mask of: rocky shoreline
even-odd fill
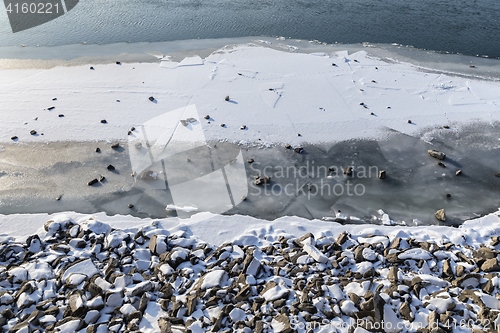
[[[492,233],[489,242],[477,246],[466,242],[418,241],[401,231],[392,237],[381,233],[360,237],[347,232],[320,236],[309,233],[296,237],[261,231],[254,238],[266,240],[261,246],[244,238],[217,246],[206,244],[187,230],[167,231],[158,223],[135,229],[114,229],[109,225],[87,217],[78,221],[67,218],[54,218],[46,222],[43,234],[30,236],[24,243],[9,237],[3,237],[0,247],[0,326],[7,332],[219,332],[357,332],[374,331],[397,332],[450,332],[456,329],[466,332],[495,332],[500,312],[500,302],[498,298],[500,236]]]

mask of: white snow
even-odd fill
[[[120,312],[125,315],[128,315],[137,310],[133,305],[129,304],[125,304],[120,308]]]
[[[322,263],[326,263],[328,262],[328,258],[318,250],[315,246],[308,244],[303,244],[303,248],[305,252],[307,252],[309,256],[310,256],[316,261]]]
[[[55,317],[52,315],[43,315],[39,320],[40,323],[44,323],[48,325],[57,321],[56,317]]]
[[[100,314],[100,312],[96,310],[92,310],[87,312],[84,318],[84,320],[87,324],[90,323],[94,323],[99,318]]]
[[[104,305],[104,302],[101,296],[97,296],[92,299],[86,302],[86,306],[92,308],[98,308]]]
[[[403,327],[400,323],[401,319],[398,318],[396,314],[392,309],[390,305],[386,304],[384,306],[384,313],[383,317],[384,323],[384,331],[388,333],[392,333],[401,332]]]
[[[377,256],[376,252],[373,250],[369,248],[364,248],[362,252],[363,257],[367,260],[372,261],[376,260]]]
[[[203,281],[201,285],[201,289],[206,289],[211,288],[216,286],[220,286],[224,285],[225,281],[226,279],[227,281],[227,273],[223,270],[215,270],[208,273],[203,277]]]
[[[430,299],[428,301],[435,309],[439,314],[441,314],[445,313],[454,302],[451,298],[441,298],[438,297]]]
[[[341,308],[342,312],[348,315],[352,315],[357,312],[359,311],[353,301],[347,300],[342,303]]]
[[[58,331],[58,332],[73,333],[77,331],[75,330],[79,327],[80,323],[80,320],[72,320],[70,321],[57,327]]]
[[[247,274],[252,276],[256,276],[260,267],[260,262],[256,259],[254,257],[248,266],[248,267],[246,271]]]
[[[177,230],[178,224],[183,224],[189,232],[208,244],[221,244],[234,241],[237,245],[240,239],[248,237],[249,244],[260,245],[270,244],[273,234],[276,239],[281,235],[286,234],[298,237],[310,232],[318,236],[326,232],[334,237],[345,231],[350,233],[353,238],[363,242],[376,243],[381,241],[387,243],[402,235],[420,241],[431,239],[436,242],[448,242],[452,237],[461,238],[466,237],[468,246],[478,246],[490,240],[491,235],[500,234],[500,210],[483,217],[466,221],[459,228],[440,226],[402,226],[344,225],[338,223],[319,220],[309,220],[297,217],[283,217],[272,221],[262,220],[248,216],[238,215],[227,216],[209,213],[199,213],[185,219],[167,218],[159,221],[146,218],[142,219],[130,216],[108,216],[102,213],[90,215],[75,213],[64,213],[65,218],[84,219],[91,218],[108,224],[112,227],[121,229],[138,228],[148,225],[155,221],[159,222],[158,226],[165,229],[154,229],[151,234],[160,233],[164,230]],[[0,227],[4,233],[22,241],[29,235],[42,232],[44,223],[60,214],[16,214],[14,215],[0,215]],[[64,279],[71,273],[80,273],[91,277],[95,272],[95,268],[88,260],[77,264],[79,267],[72,267],[65,272]],[[20,279],[25,281],[27,272],[21,268],[9,269],[9,273],[21,274]],[[366,230],[386,236],[377,236],[366,239]],[[266,231],[261,237],[255,237],[260,229]],[[225,230],[224,234],[213,232],[215,230]],[[299,221],[299,226],[294,223]]]
[[[417,249],[410,249],[398,255],[398,258],[401,259],[426,260],[432,258],[432,254],[425,250],[416,248]]]
[[[344,291],[347,293],[353,293],[361,297],[365,297],[364,296],[368,290],[370,285],[366,282],[361,283],[355,282],[351,282],[344,287]]]
[[[166,312],[161,309],[160,305],[156,302],[148,302],[148,304],[141,321],[139,325],[139,331],[144,332],[160,332],[158,325],[158,318],[166,315]]]
[[[68,277],[66,281],[65,280],[66,284],[67,284],[71,286],[76,286],[83,282],[87,277],[87,275],[78,273],[73,273],[69,276]]]
[[[230,317],[233,322],[242,321],[245,319],[246,315],[245,311],[242,311],[244,310],[238,308],[234,308],[229,314]]]
[[[453,122],[464,123],[479,119],[491,121],[500,119],[500,99],[497,82],[424,72],[407,63],[390,63],[371,57],[365,50],[354,53],[338,52],[324,55],[279,51],[263,46],[241,45],[220,49],[204,59],[192,55],[177,63],[131,63],[96,65],[92,72],[87,66],[57,67],[49,69],[0,69],[0,85],[3,94],[0,115],[0,141],[11,142],[10,136],[17,135],[20,142],[61,141],[82,141],[126,139],[128,128],[144,124],[151,119],[166,113],[177,119],[185,119],[185,113],[192,105],[200,114],[196,117],[207,139],[266,144],[288,142],[292,144],[328,142],[363,137],[379,137],[387,135],[387,128],[411,135],[417,135],[418,131],[428,126]],[[200,120],[207,112],[212,118],[211,124]],[[243,123],[247,126],[247,131],[238,130]],[[39,132],[38,136],[28,134],[33,129]],[[224,100],[225,95],[230,95],[230,103]],[[148,96],[154,96],[156,102],[149,101]],[[182,126],[170,131],[183,131]],[[105,117],[107,124],[99,123]],[[383,220],[391,224],[388,216]]]
[[[99,272],[90,259],[86,259],[84,260],[79,262],[69,267],[64,273],[62,277],[62,280],[64,280],[72,274],[76,273],[86,275],[87,277],[91,277]]]
[[[13,281],[18,283],[22,282],[26,280],[28,276],[28,274],[27,270],[21,267],[14,267],[8,271],[9,275],[13,277]]]
[[[28,279],[32,280],[49,279],[53,278],[54,274],[51,267],[48,263],[31,263],[24,265],[28,273]]]
[[[499,310],[500,305],[499,301],[500,302],[496,297],[489,295],[485,294],[481,294],[481,299],[486,306],[486,307],[490,308],[494,310]]]
[[[113,285],[102,278],[100,277],[99,277],[95,279],[94,283],[98,286],[105,292],[113,288]]]
[[[282,298],[289,293],[289,289],[281,285],[276,285],[275,287],[271,288],[265,292],[262,296],[266,301],[274,301]]]

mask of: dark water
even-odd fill
[[[139,0],[116,1],[104,0],[82,0],[74,9],[63,16],[45,24],[16,34],[11,33],[5,10],[0,11],[0,46],[12,46],[21,44],[46,46],[76,44],[84,42],[95,44],[106,44],[122,42],[153,42],[177,40],[251,36],[282,36],[303,39],[315,39],[329,43],[396,43],[432,50],[500,58],[500,43],[496,40],[500,29],[500,2],[496,0],[405,0],[265,0],[261,1],[235,0],[231,1],[215,0]]]

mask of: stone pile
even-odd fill
[[[418,242],[410,238],[390,238],[382,234],[359,238],[345,232],[335,237],[315,237],[311,234],[295,237],[272,235],[272,241],[260,246],[244,245],[242,241],[212,247],[184,231],[169,232],[157,224],[137,229],[118,230],[92,219],[76,222],[70,219],[48,220],[44,236],[32,235],[23,244],[7,238],[0,245],[0,327],[6,332],[139,332],[146,320],[153,320],[162,332],[310,332],[321,327],[331,327],[327,331],[357,332],[374,331],[399,332],[451,332],[450,327],[464,325],[472,332],[492,332],[500,313],[498,294],[500,268],[498,262],[500,237],[493,236],[490,243],[478,248],[450,243]]]

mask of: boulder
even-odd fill
[[[304,152],[304,149],[301,147],[296,147],[295,149],[294,147],[294,152],[298,153],[300,154]]]
[[[68,304],[72,314],[75,317],[83,317],[86,311],[86,310],[84,306],[84,302],[81,295],[79,291],[74,291],[69,295],[68,300]]]
[[[444,160],[446,156],[444,153],[436,150],[428,150],[428,153],[430,156],[440,160]]]
[[[434,215],[435,215],[436,219],[438,219],[440,221],[445,222],[446,220],[445,209],[441,209],[437,211],[436,211]]]
[[[256,175],[258,176],[254,176],[254,184],[256,185],[260,185],[269,184],[271,180],[272,179],[268,176],[262,176]]]
[[[495,258],[487,259],[481,266],[481,270],[485,272],[492,272],[500,270],[500,268],[498,264],[498,261],[495,256]]]

